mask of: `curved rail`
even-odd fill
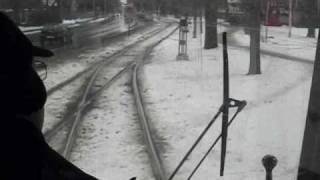
[[[133,64],[133,62],[127,65],[102,86],[99,90],[95,91],[90,97],[89,95],[92,87],[93,87],[99,73],[104,67],[102,66],[98,67],[93,75],[90,80],[83,95],[73,119],[73,120],[69,122],[72,122],[71,130],[69,131],[65,146],[63,152],[63,156],[67,159],[69,159],[71,154],[72,148],[74,144],[76,137],[78,128],[82,118],[82,115],[84,111],[99,94],[105,89],[110,87],[115,81],[121,77],[124,73],[129,71]]]
[[[108,57],[107,62],[106,60],[102,60],[95,63],[91,66],[84,70],[78,73],[69,79],[59,84],[48,90],[48,96],[52,95],[52,94],[60,89],[65,86],[79,78],[80,78],[87,73],[92,72],[91,74],[94,74],[96,69],[102,65],[104,63],[110,63],[114,62],[117,58],[123,55],[128,52],[129,52],[129,50],[136,46],[140,43],[149,38],[154,34],[156,34],[162,31],[163,29],[157,29],[151,31],[144,35],[144,37],[148,36],[147,37],[146,39],[141,39],[134,43],[129,45],[122,49],[118,51],[117,51]],[[63,120],[59,122],[50,130],[45,133],[45,137],[49,142],[53,136],[62,128],[68,123],[72,123],[70,121],[74,116],[73,112],[72,114],[66,114],[66,116]],[[164,29],[165,29],[173,24],[172,23],[168,23],[168,24]],[[81,99],[74,103],[78,104],[81,102]]]
[[[106,59],[99,61],[94,63],[90,66],[82,71],[76,74],[70,78],[62,82],[47,90],[47,95],[50,96],[57,91],[63,87],[76,80],[77,79],[81,78],[81,76],[100,66],[100,65],[106,61]],[[132,48],[136,46],[140,43],[149,38],[153,36],[152,35],[156,34],[162,31],[164,29],[157,29],[153,30],[144,34],[143,36],[147,38],[145,39],[140,39],[137,41],[133,43],[126,46],[120,50],[117,51],[113,53],[108,57],[107,58],[108,61],[111,61],[122,55],[126,53]],[[173,24],[172,23],[168,23],[168,25],[163,28],[165,29]],[[119,37],[116,35],[111,37],[109,38],[112,38]],[[124,33],[120,34],[122,35],[126,34]]]
[[[167,25],[164,29],[154,31],[150,32],[150,36],[131,45],[119,52],[112,59],[114,60],[105,61],[100,63],[100,66],[96,65],[90,79],[88,84],[83,94],[77,103],[78,105],[75,111],[74,110],[75,114],[70,114],[68,121],[62,121],[60,125],[56,126],[57,128],[48,133],[52,136],[59,131],[58,127],[59,128],[65,127],[66,123],[71,123],[71,129],[68,134],[65,146],[63,150],[63,154],[67,160],[69,159],[71,154],[72,148],[76,139],[77,133],[78,128],[81,121],[82,117],[84,111],[92,101],[94,99],[101,93],[103,89],[111,87],[109,86],[118,79],[134,65],[133,78],[134,85],[133,83],[133,88],[136,95],[136,99],[137,109],[139,113],[140,118],[143,125],[144,133],[147,140],[148,149],[151,156],[152,162],[152,166],[156,179],[161,180],[166,180],[164,169],[152,137],[149,122],[146,117],[142,101],[142,97],[139,91],[139,87],[137,79],[138,70],[140,66],[156,45],[157,45],[174,33],[178,29],[176,28],[170,33],[166,36],[152,45],[147,47],[143,54],[142,52],[143,57],[139,59],[143,61],[137,62],[133,62],[129,63],[111,79],[107,82],[98,90],[92,93],[92,88],[96,80],[99,73],[106,65],[111,63],[119,57],[129,51],[133,47],[139,43],[144,41],[151,37],[151,35],[162,31],[168,27]]]
[[[147,146],[149,154],[151,161],[152,168],[156,179],[159,180],[166,180],[166,173],[162,162],[160,156],[153,139],[151,129],[150,123],[147,117],[144,105],[143,106],[143,101],[138,80],[138,73],[139,69],[143,64],[143,63],[149,55],[154,48],[155,47],[174,33],[178,28],[175,28],[171,33],[147,48],[143,56],[142,61],[138,62],[137,63],[134,67],[132,83],[133,90],[135,98],[136,106],[138,114],[142,128],[144,131],[144,136]]]
[[[63,152],[63,156],[67,159],[71,158],[70,157],[71,152],[73,144],[74,144],[76,131],[77,131],[79,123],[80,123],[82,113],[84,108],[83,107],[86,102],[87,97],[92,87],[94,82],[96,79],[98,74],[101,70],[104,67],[102,66],[98,67],[97,67],[94,73],[91,77],[87,87],[85,91],[81,101],[77,110],[74,121],[73,121],[71,129],[68,135],[65,147]]]
[[[140,40],[137,42],[132,44],[125,47],[125,48],[114,53],[110,56],[108,57],[108,61],[104,60],[95,63],[91,66],[67,80],[63,82],[48,90],[48,96],[52,95],[54,92],[67,85],[73,81],[79,78],[83,75],[87,73],[91,72],[91,76],[95,73],[94,69],[95,70],[99,67],[104,63],[110,63],[114,62],[117,58],[123,55],[138,44],[142,42],[144,40]],[[65,118],[61,121],[56,124],[53,128],[45,133],[45,137],[49,142],[53,136],[62,128],[68,123],[70,123],[70,119],[74,118],[74,114],[67,114]],[[156,34],[162,30],[154,30],[149,33],[152,38],[151,34]],[[78,105],[81,101],[81,99],[79,99],[78,102],[74,102]],[[165,26],[165,30],[166,28],[171,25]]]
[[[155,177],[158,180],[165,180],[165,172],[158,152],[157,151],[153,138],[151,134],[151,130],[150,126],[149,121],[146,116],[145,110],[142,101],[142,99],[138,83],[138,75],[137,71],[138,73],[139,64],[134,67],[132,84],[135,97],[135,100],[138,113],[142,128],[144,131],[144,135],[148,149],[149,155],[150,155],[151,163]]]

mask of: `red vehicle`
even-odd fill
[[[277,0],[267,0],[266,7],[264,15],[265,17],[265,21],[264,25],[269,26],[281,26],[282,24],[280,20],[281,13],[280,15],[280,9],[279,4]]]

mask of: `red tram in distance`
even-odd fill
[[[281,12],[280,8],[280,4],[279,4],[278,0],[267,0],[267,2],[265,4],[264,18],[265,17],[264,25],[269,26],[280,26],[284,24],[284,23],[280,21]]]

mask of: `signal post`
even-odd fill
[[[189,32],[188,27],[188,22],[186,17],[185,19],[181,19],[179,25],[179,40],[178,51],[177,60],[189,60],[189,58],[187,54],[187,48],[188,32]]]

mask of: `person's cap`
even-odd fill
[[[51,51],[40,47],[34,46],[32,48],[32,55],[38,57],[51,57],[55,54]]]
[[[0,40],[1,38],[0,45],[0,50],[1,48],[3,55],[1,56],[6,56],[11,57],[16,54],[15,58],[19,59],[21,57],[26,58],[26,55],[27,56],[50,57],[54,55],[51,51],[46,49],[35,46],[33,46],[31,41],[28,38],[14,22],[8,16],[1,12],[0,13]],[[20,53],[14,53],[14,54],[11,52],[20,52],[23,54],[19,57]]]

